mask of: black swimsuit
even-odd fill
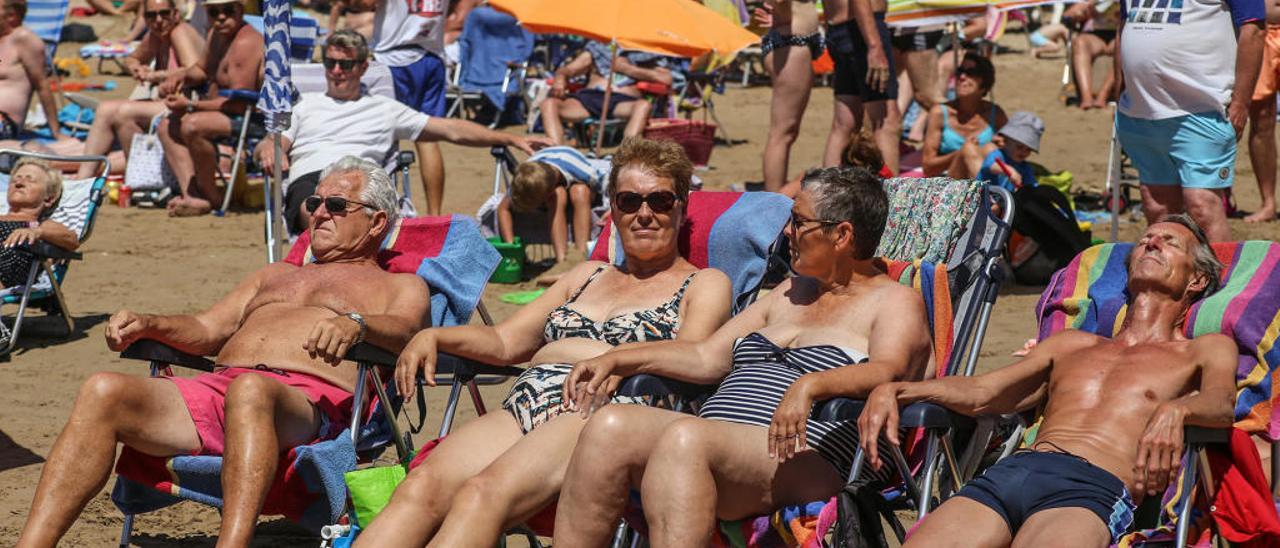
[[[0,286],[7,288],[25,285],[31,265],[35,258],[31,253],[25,250],[16,248],[0,248]],[[18,229],[29,228],[29,223],[24,221],[0,221],[0,241],[4,241],[11,234]]]

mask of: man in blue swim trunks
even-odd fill
[[[1190,339],[1183,338],[1182,321],[1191,304],[1218,288],[1221,267],[1203,233],[1188,215],[1173,215],[1149,226],[1127,261],[1130,302],[1120,331],[1111,340],[1077,330],[1063,330],[1035,346],[1021,362],[975,377],[956,376],[921,382],[883,384],[872,392],[859,419],[860,441],[874,469],[882,466],[876,448],[882,434],[890,444],[898,445],[898,406],[925,400],[969,416],[1022,412],[1044,406],[1043,419],[1033,445],[996,463],[926,518],[904,546],[1059,546],[1068,537],[1070,546],[1108,546],[1130,527],[1135,503],[1145,495],[1159,495],[1174,476],[1181,455],[1183,426],[1228,427],[1232,421],[1237,350],[1232,339],[1218,333]]]
[[[1231,240],[1223,200],[1233,181],[1236,147],[1247,120],[1251,97],[1260,70],[1265,33],[1262,24],[1265,19],[1264,0],[1222,0],[1154,2],[1147,0],[1121,0],[1123,15],[1119,30],[1116,65],[1123,70],[1124,91],[1120,97],[1116,136],[1138,169],[1142,189],[1143,211],[1149,223],[1167,214],[1187,212],[1204,228],[1211,242]]]
[[[346,0],[345,5],[350,13],[374,12],[373,33],[370,43],[376,61],[389,66],[394,80],[396,99],[407,106],[430,116],[443,117],[445,113],[446,76],[444,58],[444,42],[445,18],[449,9],[449,0]],[[443,157],[437,142],[417,142],[416,147],[429,215],[440,215],[443,199],[445,172]]]

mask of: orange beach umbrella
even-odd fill
[[[606,43],[614,42],[624,48],[680,57],[695,57],[711,51],[726,55],[734,53],[758,41],[759,37],[694,0],[490,0],[489,5],[515,17],[526,30],[537,33],[575,34]]]

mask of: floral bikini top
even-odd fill
[[[544,327],[544,339],[547,343],[568,338],[579,337],[601,341],[616,346],[624,343],[674,339],[680,327],[679,305],[686,290],[696,273],[690,275],[668,301],[655,307],[622,314],[598,322],[569,307],[595,278],[608,267],[601,265],[566,302],[551,312]]]

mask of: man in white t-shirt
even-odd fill
[[[1233,180],[1237,140],[1242,134],[1262,57],[1264,9],[1263,0],[1122,0],[1123,16],[1120,29],[1117,64],[1123,70],[1124,93],[1120,96],[1116,136],[1138,169],[1142,188],[1143,211],[1149,223],[1170,214],[1188,212],[1205,231],[1212,242],[1230,240],[1223,199]]]
[[[421,143],[442,140],[469,146],[512,146],[531,154],[534,149],[550,144],[546,138],[521,136],[492,130],[468,121],[429,116],[388,98],[363,94],[360,80],[368,67],[369,48],[363,36],[350,30],[335,32],[329,39],[323,52],[327,89],[325,93],[304,93],[294,109],[290,127],[280,138],[285,160],[281,168],[291,173],[284,198],[286,221],[291,234],[298,234],[310,222],[300,204],[315,191],[321,170],[336,157],[353,155],[383,166],[386,154],[400,139],[411,139]],[[271,141],[264,141],[256,150],[262,166],[269,172],[273,169],[274,153]]]
[[[373,35],[370,41],[376,61],[389,67],[393,76],[397,100],[409,107],[431,116],[443,117],[445,113],[446,76],[444,58],[445,19],[449,6],[449,0],[342,0],[350,12],[374,12]],[[445,175],[443,158],[437,143],[419,143],[417,149],[429,215],[440,215]]]

